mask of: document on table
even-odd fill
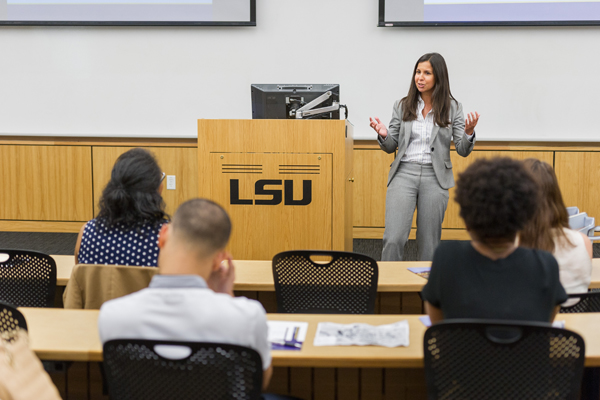
[[[409,267],[408,270],[428,280],[431,268],[432,267]]]
[[[307,332],[308,323],[306,322],[282,321],[267,321],[268,327],[268,339],[271,344],[272,350],[301,350],[303,341],[305,341]]]
[[[317,329],[314,341],[314,346],[340,346],[357,345],[361,346],[370,345],[389,347],[409,346],[409,325],[407,321],[403,320],[392,324],[376,326],[358,323],[354,324],[340,324],[325,322],[319,323]]]

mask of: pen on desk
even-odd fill
[[[300,348],[302,347],[302,343],[298,343],[289,341],[271,341],[271,343],[286,347],[296,348]]]

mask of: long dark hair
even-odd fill
[[[444,58],[438,53],[427,53],[419,58],[415,65],[408,95],[401,100],[403,111],[402,119],[405,121],[412,121],[417,119],[417,109],[419,98],[419,93],[415,81],[415,75],[419,63],[429,61],[432,67],[435,83],[432,95],[432,107],[436,124],[441,127],[447,127],[450,123],[449,119],[451,104],[451,99],[456,101],[451,93],[447,67]]]
[[[547,163],[536,159],[530,158],[523,161],[525,166],[530,171],[540,190],[540,196],[537,209],[532,218],[524,228],[520,234],[520,244],[525,247],[535,248],[552,252],[555,250],[555,239],[558,237],[564,237],[568,244],[573,245],[564,234],[563,228],[569,228],[569,220],[556,175],[552,167]]]
[[[99,212],[97,218],[103,221],[109,228],[122,223],[128,227],[134,227],[150,223],[156,225],[169,217],[165,212],[165,203],[158,191],[161,181],[162,172],[153,154],[146,150],[139,148],[135,148],[124,153],[117,159],[111,173],[111,178],[104,189],[99,202]]]

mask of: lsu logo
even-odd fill
[[[254,191],[255,195],[268,196],[272,197],[269,199],[257,199],[253,201],[252,199],[241,199],[239,192],[239,179],[230,179],[230,204],[235,205],[280,205],[283,199],[284,205],[295,206],[304,206],[309,205],[312,201],[312,180],[303,180],[302,185],[302,198],[299,200],[294,200],[294,184],[293,180],[286,180],[282,182],[282,180],[259,180],[255,183],[255,187]],[[276,188],[265,188],[269,186],[281,187],[283,182],[283,190]]]

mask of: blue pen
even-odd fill
[[[302,346],[302,344],[300,343],[288,341],[272,341],[271,343],[286,347],[295,348],[301,348]]]

